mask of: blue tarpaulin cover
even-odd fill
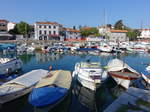
[[[29,96],[29,100],[28,98],[30,104],[34,105],[32,106],[40,107],[45,106],[56,103],[56,102],[65,96],[66,92],[67,94],[68,89],[59,87],[54,87],[52,86],[50,87],[46,86],[48,87],[34,88]]]

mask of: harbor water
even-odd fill
[[[51,105],[44,108],[36,108],[31,106],[28,102],[28,95],[26,95],[15,100],[5,104],[0,107],[0,112],[101,112],[109,106],[117,97],[124,89],[116,85],[115,81],[109,78],[105,83],[101,85],[99,89],[95,92],[90,90],[83,87],[75,80],[72,81],[72,87],[67,97],[61,102],[53,107]],[[7,54],[1,54],[0,56],[3,57],[16,57],[16,56],[22,60],[23,64],[22,71],[21,71],[17,74],[13,75],[16,77],[32,70],[38,69],[42,69],[49,70],[49,66],[51,65],[53,70],[61,69],[66,70],[68,70],[72,72],[76,63],[79,62],[88,60],[93,61],[100,62],[103,67],[105,67],[110,60],[117,57],[118,58],[122,60],[128,64],[140,73],[144,71],[146,66],[150,63],[150,54],[146,53],[129,53],[121,54],[116,56],[116,54],[104,53],[81,52],[75,53],[74,54],[68,53],[56,53],[50,52],[52,53],[36,53],[26,54],[28,53],[20,54],[13,53]],[[0,80],[2,84],[3,83],[10,80],[9,78],[8,78],[4,80]]]

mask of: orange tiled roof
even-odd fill
[[[89,30],[93,27],[83,27],[80,29],[85,30]]]
[[[110,32],[115,33],[115,32],[120,33],[127,33],[129,31],[125,30],[110,30]]]
[[[150,29],[140,29],[140,31],[150,31]]]
[[[0,23],[9,22],[6,20],[0,20]]]
[[[44,24],[57,25],[61,25],[56,22],[36,22],[36,24]]]
[[[73,32],[79,32],[81,31],[70,28],[66,28],[66,31]]]

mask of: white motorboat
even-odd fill
[[[12,58],[0,58],[0,69],[1,67],[0,71],[0,75],[9,74],[10,74],[20,69],[21,69],[22,65],[22,61],[20,59]]]
[[[34,47],[30,46],[27,47],[27,52],[29,53],[34,51],[36,49]]]
[[[118,85],[120,85],[125,88],[128,89],[130,84],[131,84],[131,80],[134,80],[140,77],[141,75],[135,70],[122,61],[118,59],[114,59],[110,61],[107,66],[108,70],[108,74],[116,81]]]
[[[77,79],[82,85],[83,86],[92,90],[96,90],[96,88],[98,88],[101,82],[103,82],[107,77],[107,73],[103,71],[103,70],[100,65],[100,63],[94,62],[80,62],[82,63],[78,63],[75,65],[75,69],[73,73],[73,77],[76,77]]]
[[[47,70],[37,69],[39,70],[34,70],[23,75],[19,77],[17,77],[17,78],[5,83],[0,86],[0,104],[5,104],[3,103],[9,102],[26,94],[30,92],[38,81],[42,78],[48,75],[48,71]]]
[[[112,47],[105,43],[102,43],[98,48],[100,51],[105,52],[112,52],[113,48],[112,50]]]

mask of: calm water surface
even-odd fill
[[[118,87],[112,79],[108,79],[105,83],[101,85],[101,86],[96,93],[89,90],[83,87],[77,82],[73,79],[73,85],[68,96],[59,104],[53,108],[50,107],[52,106],[48,106],[44,108],[35,108],[28,104],[28,95],[25,96],[13,101],[6,104],[1,107],[0,112],[100,112],[102,111],[117,98],[117,93],[118,95],[123,91],[124,91],[122,88]],[[106,66],[109,60],[116,58],[116,54],[109,54],[103,53],[95,55],[94,55],[87,53],[73,54],[65,53],[67,54],[51,53],[44,54],[38,53],[35,53],[31,54],[19,54],[18,56],[23,62],[24,63],[21,74],[23,74],[32,70],[37,69],[44,69],[48,70],[49,66],[52,65],[54,70],[56,69],[60,69],[73,71],[76,63],[81,61],[85,61],[89,59],[92,61],[96,61],[101,63],[102,66]],[[124,54],[117,57],[121,59],[124,61],[139,72],[140,72],[144,71],[147,64],[150,64],[150,54],[145,53],[141,54]],[[15,53],[11,53],[13,54],[4,54],[0,56],[2,57],[14,57]]]

